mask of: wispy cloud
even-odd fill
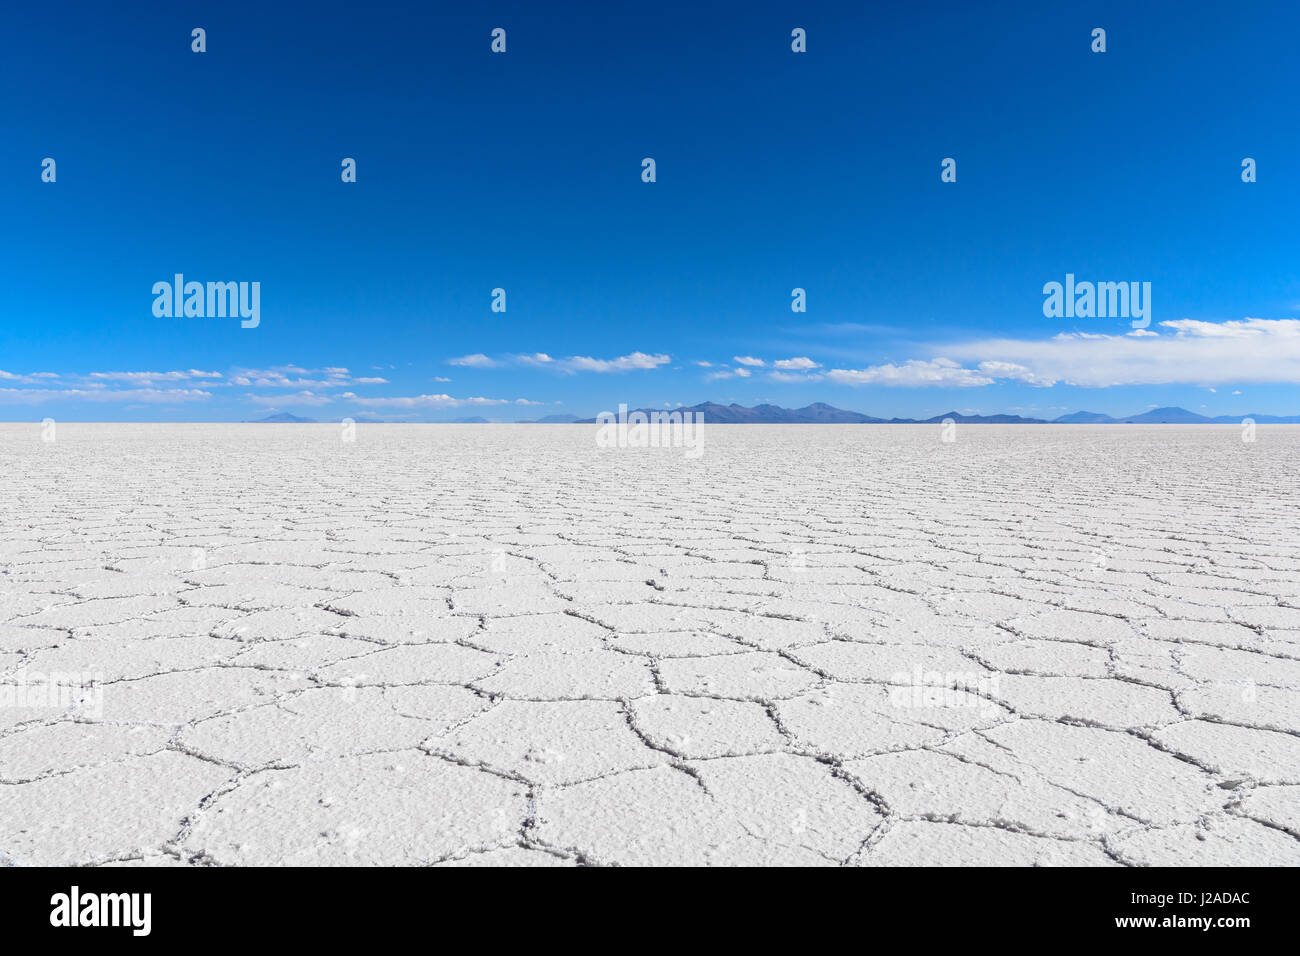
[[[586,356],[574,356],[564,361],[568,369],[575,371],[589,371],[603,373],[640,369],[653,369],[669,363],[672,358],[667,354],[649,354],[638,351],[612,359],[599,359]]]
[[[714,381],[735,378],[747,378],[751,377],[752,373],[748,368],[741,367],[732,369],[724,367],[705,376],[705,381]]]
[[[497,362],[481,352],[467,355],[447,360],[447,364],[455,366],[478,368],[488,368],[498,366]]]
[[[235,368],[226,373],[194,369],[166,371],[99,371],[82,374],[35,373],[27,374],[0,371],[0,404],[36,406],[51,402],[85,402],[151,405],[201,401],[213,397],[212,386],[256,389],[228,396],[246,404],[265,408],[314,407],[346,402],[355,406],[398,409],[440,408],[498,405],[534,406],[544,403],[528,398],[455,397],[445,393],[389,396],[357,394],[351,386],[389,384],[388,379],[372,375],[354,376],[343,366],[306,367],[290,364],[263,368]],[[156,388],[152,384],[186,381],[201,384],[203,388]],[[12,387],[42,383],[43,387]]]
[[[280,393],[268,395],[247,394],[247,399],[254,404],[266,406],[318,406],[328,404],[335,400],[332,396],[313,392],[309,390],[305,390],[294,393]]]
[[[770,371],[767,376],[768,380],[784,383],[804,383],[818,381],[826,377],[820,373],[812,372],[800,372]]]
[[[770,361],[771,370],[765,375],[771,381],[787,383],[818,381],[822,376],[814,371],[821,368],[820,364],[807,357],[800,356]],[[751,377],[753,369],[764,369],[769,367],[769,362],[762,358],[747,355],[743,356],[738,355],[732,357],[737,366],[719,365],[718,370],[705,376],[705,381],[712,381]],[[714,368],[713,363],[705,362],[694,363],[705,368]]]
[[[347,368],[339,367],[305,368],[294,365],[286,365],[262,369],[236,369],[231,372],[230,383],[234,386],[264,388],[294,388],[305,389],[334,388],[373,384],[387,384],[388,379],[373,376],[353,377]]]
[[[849,385],[879,385],[912,387],[925,386],[951,386],[966,387],[988,385],[996,381],[993,377],[962,367],[954,361],[944,358],[932,360],[912,360],[899,364],[882,364],[860,369],[831,369],[826,372],[826,378],[831,381]]]
[[[817,323],[785,329],[785,332],[803,335],[812,334],[819,334],[827,336],[855,336],[867,334],[883,334],[897,332],[898,328],[894,326],[883,324],[848,322],[839,323]]]
[[[1144,336],[1065,333],[1046,340],[992,339],[942,347],[945,358],[977,362],[981,374],[1038,385],[1065,384],[1097,388],[1120,385],[1266,383],[1300,383],[1300,320],[1248,318],[1217,323],[1186,319],[1161,322],[1160,326],[1173,332]]]
[[[565,374],[583,372],[610,373],[634,370],[654,369],[667,364],[672,360],[669,354],[636,352],[608,359],[579,355],[562,358],[557,358],[543,352],[510,355],[500,358],[493,358],[480,353],[449,360],[449,364],[485,368],[507,366],[521,366],[550,369]]]
[[[476,397],[458,398],[445,394],[424,394],[412,396],[359,396],[349,392],[341,394],[338,398],[360,406],[380,408],[449,408],[469,406],[489,406],[511,404],[542,404],[523,399],[507,399]]]
[[[515,360],[520,364],[542,366],[548,366],[554,364],[555,360],[549,355],[545,353],[540,352],[536,353],[514,356]]]
[[[936,357],[850,369],[829,369],[824,378],[841,384],[865,385],[977,387],[1005,381],[1047,388],[1059,383],[1089,388],[1135,385],[1183,384],[1205,386],[1233,383],[1300,383],[1300,320],[1247,318],[1216,323],[1190,319],[1172,320],[1159,323],[1167,332],[1136,330],[1123,334],[1070,332],[1039,340],[1000,338],[936,346]],[[782,381],[803,380],[774,374],[769,377]]]
[[[57,373],[42,372],[26,374],[18,374],[0,370],[0,381],[18,384],[39,384],[46,385],[50,384],[50,380],[59,378]]]
[[[185,371],[178,370],[163,372],[139,371],[98,371],[89,373],[88,378],[95,380],[140,384],[201,379],[223,379],[222,373],[192,369]]]
[[[1273,320],[1254,318],[1247,318],[1240,320],[1233,320],[1217,323],[1186,319],[1161,322],[1160,326],[1171,328],[1182,334],[1213,338],[1228,338],[1252,340],[1257,341],[1262,338],[1279,335],[1294,339],[1300,338],[1300,320],[1294,319]]]
[[[163,389],[141,388],[116,389],[106,388],[31,389],[0,388],[0,403],[37,405],[52,401],[84,401],[100,403],[118,402],[144,404],[167,404],[200,401],[210,398],[212,393],[199,389]]]
[[[819,364],[806,357],[793,357],[793,358],[777,360],[772,363],[774,368],[787,371],[806,370],[816,369],[821,367]]]

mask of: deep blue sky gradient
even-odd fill
[[[942,355],[946,344],[986,338],[1045,339],[1062,331],[1125,334],[1126,319],[1045,319],[1041,285],[1065,276],[1152,282],[1155,321],[1300,317],[1300,93],[1295,56],[1300,10],[1295,3],[853,4],[594,4],[316,4],[163,3],[11,5],[0,38],[0,369],[14,375],[141,371],[343,367],[388,383],[315,390],[317,394],[526,398],[542,406],[371,408],[381,418],[519,417],[706,400],[798,406],[817,400],[885,416],[1016,409],[1045,417],[1081,408],[1126,415],[1170,403],[1214,414],[1300,412],[1295,383],[1056,386],[907,387],[707,377],[738,354],[772,360],[805,355],[825,368],[856,369]],[[361,410],[344,400],[314,405],[270,401],[277,389],[225,385],[200,402],[0,401],[0,418],[249,419],[279,408],[326,419]],[[192,280],[260,280],[262,325],[245,331],[235,319],[155,319],[150,286],[181,271]],[[509,355],[612,358],[638,352],[672,356],[659,369],[566,374],[517,364]],[[472,369],[446,363],[470,352],[493,356],[501,367]],[[958,183],[939,183],[939,160],[958,158]],[[491,28],[508,29],[508,53],[489,53]],[[1241,157],[1258,159],[1259,182],[1240,182]],[[1092,27],[1108,29],[1108,53],[1089,52]],[[358,183],[339,182],[343,156],[358,159]],[[792,287],[808,289],[808,313],[789,311]],[[790,52],[792,27],[807,29],[809,53]],[[192,27],[207,29],[208,53],[190,53]],[[489,311],[490,289],[507,289],[508,312]],[[58,183],[40,182],[40,160],[57,159]],[[643,156],[657,159],[658,182],[639,181]]]

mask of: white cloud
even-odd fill
[[[1045,340],[992,339],[942,347],[944,356],[980,363],[980,370],[995,378],[1009,378],[1036,384],[1060,382],[1083,387],[1185,383],[1204,386],[1242,382],[1300,383],[1300,320],[1246,319],[1215,323],[1186,319],[1159,323],[1176,333],[1141,336],[1064,333]]]
[[[746,368],[729,369],[724,367],[718,371],[710,373],[705,377],[705,381],[713,381],[734,378],[749,378],[752,374],[750,370]]]
[[[941,346],[941,357],[875,366],[857,370],[833,369],[825,374],[829,380],[852,385],[949,386],[984,386],[1003,379],[1045,388],[1060,383],[1093,388],[1127,385],[1186,384],[1205,386],[1241,382],[1300,383],[1300,320],[1246,319],[1216,323],[1187,319],[1159,323],[1174,334],[1137,330],[1144,334],[1063,333],[1043,340],[991,339]]]
[[[765,367],[765,360],[750,356],[733,356],[733,361],[743,366],[756,367]]]
[[[553,369],[568,374],[579,372],[589,372],[606,373],[642,369],[653,369],[671,362],[671,357],[666,354],[651,354],[638,351],[611,359],[604,359],[587,356],[573,356],[568,358],[558,359],[544,352],[511,355],[501,359],[494,359],[480,353],[449,360],[447,364],[480,368],[491,368],[506,365],[518,365]]]
[[[157,381],[178,381],[196,379],[220,379],[224,377],[218,372],[211,372],[192,369],[186,371],[150,372],[143,371],[135,372],[90,372],[88,378],[105,381],[117,381],[135,384],[146,384]]]
[[[0,381],[10,382],[20,384],[49,384],[44,379],[48,377],[59,377],[54,373],[35,373],[28,375],[18,374],[0,370]]]
[[[1048,387],[1057,384],[1055,380],[1038,374],[1028,367],[1015,363],[999,361],[985,361],[978,364],[978,371],[994,378],[1009,379],[1036,386]]]
[[[37,405],[53,401],[109,403],[114,402],[140,405],[198,401],[213,397],[210,388],[246,387],[250,388],[297,389],[295,393],[270,395],[247,392],[246,398],[254,404],[265,406],[287,404],[318,405],[334,400],[323,390],[349,386],[389,384],[387,379],[375,376],[352,378],[346,367],[332,366],[314,369],[288,364],[266,369],[235,368],[225,373],[190,368],[166,371],[95,371],[83,374],[43,372],[21,375],[0,371],[0,383],[20,385],[38,384],[43,387],[26,389],[10,388],[0,394],[0,403]],[[164,388],[165,383],[190,383],[190,388]]]
[[[799,383],[820,381],[824,376],[820,373],[772,371],[766,376],[770,380],[784,383],[801,382]]]
[[[241,387],[314,389],[346,387],[361,384],[387,384],[387,379],[373,377],[351,378],[347,368],[333,367],[310,369],[290,364],[266,369],[237,368],[231,371],[230,384]]]
[[[948,386],[967,387],[993,384],[994,378],[970,369],[964,368],[947,358],[939,358],[931,361],[911,360],[900,365],[888,364],[873,366],[858,370],[832,369],[825,374],[827,378],[840,384],[861,385],[916,386]]]
[[[562,363],[568,371],[590,371],[603,373],[639,369],[653,369],[672,361],[668,354],[649,354],[638,351],[613,359],[598,359],[586,356],[573,356]]]
[[[496,399],[480,397],[456,398],[446,394],[424,394],[412,396],[362,397],[349,392],[337,396],[342,400],[346,400],[358,405],[369,407],[404,408],[416,408],[420,407],[443,408],[469,406],[485,406],[518,403],[530,404],[525,400]]]
[[[294,405],[311,406],[317,406],[327,404],[334,400],[332,396],[315,393],[309,390],[304,390],[296,393],[264,395],[248,394],[247,398],[254,404],[268,406],[290,406]]]
[[[448,365],[458,366],[484,368],[495,367],[498,363],[484,354],[480,353],[471,354],[446,360]]]
[[[795,371],[815,369],[821,367],[819,364],[806,357],[795,357],[787,359],[777,360],[773,362],[774,368],[787,371]]]
[[[1216,323],[1187,319],[1161,322],[1160,325],[1174,329],[1181,335],[1188,334],[1202,337],[1225,338],[1246,338],[1277,335],[1281,334],[1292,338],[1300,337],[1300,320],[1295,319],[1275,320],[1247,318]]]
[[[200,389],[160,389],[143,388],[121,389],[95,388],[85,389],[75,388],[55,390],[49,389],[24,389],[0,388],[0,404],[39,404],[51,401],[129,402],[151,404],[167,404],[205,400],[211,397],[211,393]]]

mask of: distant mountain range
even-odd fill
[[[281,412],[247,423],[294,424],[317,424],[319,420]],[[514,423],[523,424],[542,424],[571,423],[579,421],[578,415],[550,415],[534,420],[522,420]],[[474,424],[488,424],[492,421],[483,417],[476,416],[449,420],[441,423]],[[362,414],[352,418],[357,423],[374,424],[385,423],[382,419]]]
[[[519,423],[555,424],[570,423],[576,423],[581,420],[579,416],[568,414],[557,414],[555,415],[549,415],[535,420],[521,421]]]
[[[841,409],[819,402],[797,409],[788,409],[765,403],[751,408],[735,404],[727,405],[708,402],[672,411],[702,413],[706,423],[729,424],[935,424],[950,419],[958,423],[1015,424],[1119,424],[1124,423],[1147,424],[1239,424],[1243,418],[1250,418],[1259,423],[1300,423],[1300,416],[1277,416],[1260,414],[1208,417],[1177,407],[1162,407],[1125,418],[1117,418],[1100,413],[1080,411],[1049,420],[1008,414],[982,415],[966,415],[953,411],[924,419],[898,418],[884,419]],[[666,409],[637,409],[644,414],[661,413]],[[582,423],[596,423],[596,418],[582,419]]]
[[[957,423],[989,424],[1238,424],[1247,417],[1260,424],[1300,424],[1300,415],[1280,416],[1253,413],[1245,415],[1208,417],[1177,407],[1164,407],[1124,418],[1117,418],[1101,413],[1079,411],[1050,420],[1007,414],[983,415],[966,415],[953,411],[924,419],[896,418],[884,419],[841,409],[819,402],[796,410],[764,403],[753,407],[706,402],[670,411],[702,414],[704,422],[715,424],[935,424],[950,419]],[[529,424],[596,423],[596,418],[581,419],[573,415],[560,414],[514,423]],[[314,419],[300,417],[287,413],[278,413],[259,420],[255,423],[317,423]],[[452,420],[446,423],[488,424],[489,420],[480,416]],[[645,414],[662,413],[667,410],[642,408],[635,410]],[[378,419],[357,418],[358,423],[381,423]]]
[[[1252,413],[1241,415],[1207,417],[1179,407],[1161,407],[1136,415],[1120,419],[1105,414],[1080,411],[1054,419],[1052,423],[1082,423],[1099,424],[1122,423],[1159,424],[1238,424],[1244,419],[1251,419],[1258,423],[1300,423],[1300,415],[1290,416],[1280,416]]]
[[[820,402],[797,409],[789,409],[769,404],[762,404],[750,408],[735,404],[727,405],[708,402],[693,406],[674,409],[670,411],[703,414],[705,423],[728,424],[896,424],[937,423],[949,418],[962,422],[1005,423],[1033,423],[1041,421],[1013,415],[965,416],[954,411],[925,420],[895,418],[885,419],[845,410]],[[667,412],[663,408],[634,410],[647,414]],[[580,420],[584,423],[596,423],[596,418]]]
[[[315,419],[297,416],[290,413],[277,413],[249,423],[279,423],[310,424],[321,423]],[[371,424],[384,423],[382,419],[363,414],[353,417],[353,422]]]
[[[256,420],[250,423],[319,423],[314,419],[301,417],[288,413],[276,413],[259,420]]]

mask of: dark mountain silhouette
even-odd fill
[[[898,418],[884,419],[858,412],[843,410],[820,401],[796,410],[762,403],[751,408],[736,404],[724,405],[712,402],[704,403],[670,410],[645,408],[633,410],[648,415],[670,411],[702,414],[706,423],[725,424],[937,424],[949,419],[962,424],[1049,424],[1047,420],[1010,414],[968,415],[952,411],[925,419]],[[1055,424],[1111,424],[1128,423],[1151,424],[1163,423],[1192,424],[1210,423],[1235,424],[1248,416],[1260,424],[1279,423],[1300,423],[1300,416],[1281,416],[1263,415],[1207,417],[1178,407],[1162,407],[1125,418],[1117,418],[1101,413],[1081,411],[1061,416],[1049,422]],[[573,419],[579,423],[595,423],[597,418]],[[549,416],[558,420],[562,416]]]
[[[750,408],[738,404],[724,405],[712,402],[704,402],[697,405],[672,409],[640,409],[629,411],[648,415],[669,412],[703,414],[705,423],[728,424],[747,424],[751,423],[774,424],[804,424],[821,423],[828,424],[881,423],[885,420],[859,413],[836,408],[825,403],[818,402],[800,409],[788,409],[769,404],[763,404]],[[596,423],[596,418],[583,419],[582,423]]]
[[[644,408],[632,410],[646,415],[679,412],[702,414],[705,423],[718,424],[937,424],[949,419],[962,424],[1049,424],[1047,420],[1010,414],[968,415],[952,411],[925,419],[896,418],[884,419],[857,412],[840,409],[823,402],[817,402],[799,409],[789,409],[770,404],[762,404],[752,407],[705,402],[696,405],[668,410]],[[1179,407],[1161,407],[1122,419],[1101,413],[1080,411],[1064,415],[1052,420],[1051,424],[1238,424],[1246,417],[1260,424],[1300,424],[1300,415],[1288,416],[1257,414],[1208,417]],[[515,422],[534,424],[596,423],[596,418],[581,418],[568,414],[552,414],[538,419]],[[317,423],[316,420],[282,412],[261,419],[256,423]],[[491,420],[481,417],[452,419],[446,423],[489,424]],[[358,416],[357,422],[380,423],[379,419]]]
[[[318,423],[315,419],[300,417],[289,413],[284,412],[273,414],[251,423]]]
[[[1079,411],[1055,418],[1052,423],[1088,423],[1092,424],[1105,423],[1114,423],[1119,420],[1107,414],[1084,411]]]
[[[1046,423],[1042,420],[1010,415],[966,415],[953,411],[924,420],[899,418],[885,419],[842,409],[820,402],[797,409],[788,409],[769,404],[762,404],[749,408],[737,404],[725,405],[709,402],[676,409],[670,411],[703,414],[705,423],[724,424],[902,424],[939,423],[949,419],[962,423]],[[663,413],[667,409],[638,409],[642,414]],[[584,419],[583,423],[596,423],[596,418]]]
[[[1300,423],[1300,415],[1286,416],[1280,416],[1252,413],[1240,416],[1216,416],[1210,420],[1215,423],[1232,424],[1240,424],[1242,420],[1248,418],[1259,424],[1295,424]]]
[[[795,416],[805,416],[812,421],[827,423],[859,422],[864,423],[882,423],[883,419],[876,418],[860,413],[842,410],[822,402],[817,402],[793,411]],[[762,408],[770,408],[775,406],[758,406]]]
[[[1172,423],[1189,424],[1212,423],[1211,418],[1177,407],[1161,407],[1120,420],[1126,423],[1140,423],[1167,424]]]
[[[1007,414],[985,415],[964,415],[955,411],[951,411],[948,413],[923,420],[917,423],[940,423],[950,419],[957,423],[1014,424],[1047,424],[1044,419],[1028,418]]]

